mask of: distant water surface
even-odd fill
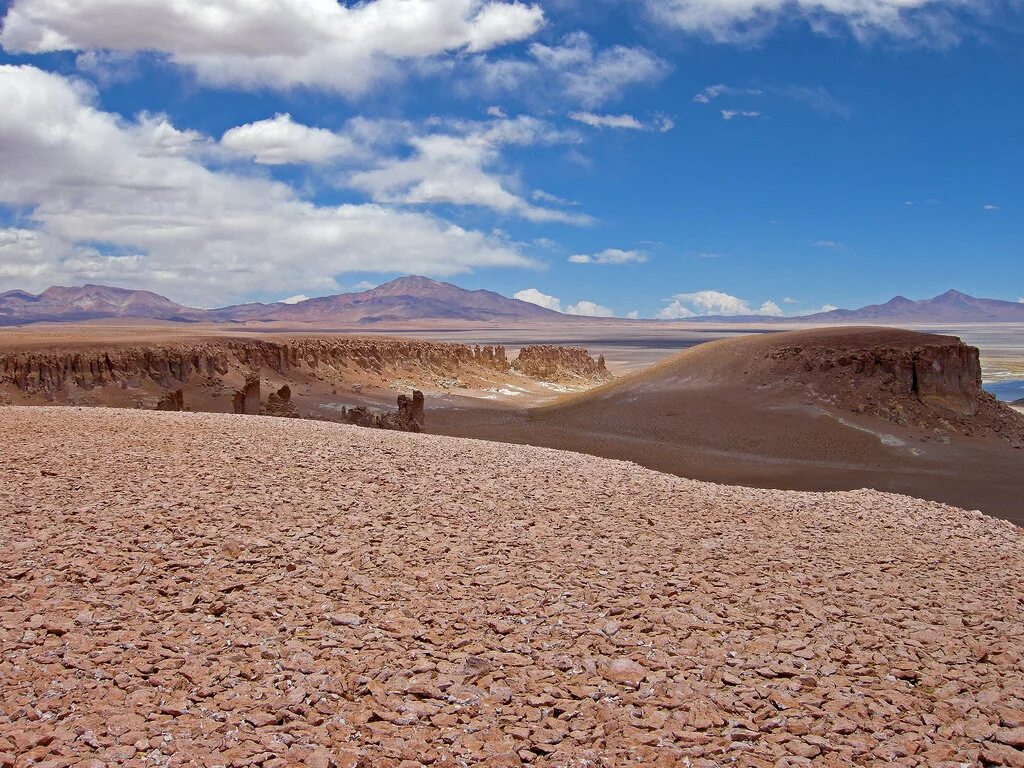
[[[1006,401],[1013,402],[1024,398],[1024,380],[1009,380],[1005,381],[985,382],[983,385],[985,390],[996,396],[998,399]]]

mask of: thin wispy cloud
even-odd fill
[[[568,35],[555,45],[536,43],[530,45],[525,56],[514,58],[477,57],[472,63],[477,75],[474,87],[490,93],[504,93],[541,99],[545,93],[590,110],[620,97],[631,87],[655,84],[672,69],[665,60],[645,48],[617,45],[600,49],[593,38],[585,32],[576,32]]]
[[[739,96],[758,96],[763,94],[762,89],[752,88],[737,88],[721,83],[708,86],[692,98],[694,103],[708,104],[722,95]]]
[[[641,264],[648,260],[647,254],[641,251],[633,250],[624,250],[611,248],[594,254],[576,254],[569,257],[568,262],[576,264],[602,264],[606,265]]]
[[[849,106],[841,103],[823,86],[790,85],[778,86],[736,87],[719,83],[705,88],[693,97],[693,102],[700,104],[709,104],[723,97],[725,101],[747,103],[754,101],[764,102],[769,100],[797,102],[824,116],[849,118],[852,112]],[[754,112],[744,107],[731,107],[722,111],[728,112],[733,116],[754,116],[743,112]]]
[[[603,128],[642,131],[651,131],[666,132],[672,130],[675,124],[673,120],[663,117],[655,118],[648,121],[643,121],[629,114],[598,114],[591,112],[574,112],[569,114],[569,118],[573,120],[595,128]]]
[[[962,0],[644,0],[650,16],[665,26],[727,44],[747,44],[765,39],[784,23],[800,21],[815,33],[832,36],[844,31],[865,45],[881,38],[947,47],[957,44],[970,27],[971,20],[981,25],[994,3],[979,0],[969,3]]]
[[[736,118],[756,118],[761,117],[762,113],[758,111],[748,110],[733,110],[723,109],[721,112],[722,119],[726,121],[730,121]]]

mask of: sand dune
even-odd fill
[[[953,338],[886,329],[853,328],[804,331],[728,339],[694,347],[656,365],[549,406],[521,414],[507,412],[444,414],[431,428],[444,433],[542,445],[637,461],[645,466],[699,479],[755,486],[811,490],[830,490],[875,487],[953,503],[1024,522],[1020,499],[1024,469],[1024,451],[1015,448],[1024,438],[1024,418],[981,392],[977,356]]]
[[[979,514],[878,492],[817,494],[718,487],[576,453],[261,417],[64,408],[5,408],[0,420],[0,763],[7,765],[182,765],[433,766],[782,765],[1018,765],[1024,740],[1024,542],[1018,529]]]

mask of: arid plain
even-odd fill
[[[1024,521],[1018,499],[1024,452],[979,436],[935,437],[936,423],[924,431],[909,424],[876,421],[847,405],[838,409],[802,401],[766,403],[744,383],[715,381],[703,399],[688,399],[669,389],[662,407],[596,406],[585,404],[555,417],[551,407],[569,394],[588,391],[606,380],[566,368],[544,377],[460,358],[458,349],[499,348],[512,361],[523,347],[547,345],[579,347],[605,359],[609,376],[634,376],[685,350],[722,339],[769,338],[807,325],[614,322],[502,324],[429,321],[374,326],[320,326],[308,323],[190,324],[107,320],[76,324],[37,324],[0,333],[0,354],[102,357],[109,351],[166,349],[192,345],[183,355],[196,354],[195,345],[242,344],[252,341],[281,346],[366,340],[371,346],[398,338],[414,345],[440,344],[431,363],[421,362],[423,352],[403,348],[383,363],[358,361],[334,370],[294,366],[286,371],[263,366],[265,392],[288,384],[298,412],[307,417],[334,419],[338,408],[360,406],[373,410],[393,406],[397,395],[419,388],[426,394],[427,432],[546,446],[627,460],[689,478],[757,487],[803,490],[849,490],[868,486],[940,501]],[[231,411],[230,392],[243,384],[240,357],[233,370],[212,380],[154,381],[153,371],[131,380],[79,387],[71,375],[57,389],[26,394],[10,384],[2,387],[8,402],[153,408],[162,389],[182,385],[187,408],[206,411]],[[920,330],[953,334],[980,348],[982,374],[986,382],[1024,379],[1024,332],[1016,325],[978,324]]]

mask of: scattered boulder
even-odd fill
[[[399,395],[397,402],[398,408],[397,412],[385,414],[381,416],[378,424],[379,428],[418,433],[422,432],[424,424],[424,394],[418,390],[414,390],[412,399],[405,395]]]
[[[160,398],[156,406],[156,411],[164,411],[179,412],[185,410],[184,401],[184,394],[182,388],[177,390],[165,392]]]
[[[300,415],[295,405],[291,401],[291,391],[289,386],[285,385],[276,392],[271,392],[263,409],[264,415],[287,418],[300,418]]]
[[[418,433],[423,431],[425,421],[424,396],[420,390],[414,390],[412,398],[400,394],[397,401],[398,411],[377,414],[372,413],[364,406],[349,408],[342,408],[339,418],[342,422],[358,426]]]

